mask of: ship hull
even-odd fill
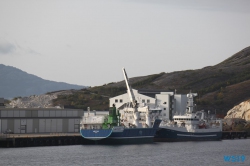
[[[85,133],[90,133],[94,131],[84,129],[81,130],[81,133],[84,138],[84,139],[88,139],[88,143],[91,144],[140,144],[153,143],[154,141],[154,136],[157,130],[156,128],[126,128],[121,131],[112,131],[110,135],[105,134],[104,136],[100,136],[99,134],[98,138],[93,138],[93,134],[88,134],[92,136],[87,138]],[[107,129],[100,129],[95,131],[100,131],[97,133],[105,133],[102,131]],[[98,139],[101,137],[102,137],[102,139]]]
[[[160,128],[156,133],[154,140],[156,142],[170,142],[187,141],[212,141],[221,140],[222,136],[222,132],[221,131],[197,132],[188,132],[173,130],[175,129]]]
[[[112,129],[81,129],[80,132],[83,138],[84,137],[86,139],[91,140],[95,140],[93,141],[100,140],[104,139],[110,136],[112,132]]]
[[[113,132],[108,139],[104,140],[104,142],[114,144],[138,144],[153,143],[154,139],[154,136],[157,130],[158,129],[152,128],[126,128],[128,129],[124,129],[123,132]]]

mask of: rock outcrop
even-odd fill
[[[50,108],[55,107],[59,108],[61,106],[53,106],[52,100],[57,98],[58,95],[67,95],[72,94],[72,91],[70,90],[62,91],[50,93],[48,94],[38,95],[34,95],[27,97],[21,97],[11,100],[11,102],[7,105],[5,106],[8,108]]]
[[[247,120],[245,121],[250,121],[250,100],[246,100],[248,101],[245,101],[234,107],[230,110],[228,111],[226,117],[225,115],[225,119],[232,118],[239,118]]]

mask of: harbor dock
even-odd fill
[[[46,134],[0,134],[0,147],[10,148],[13,147],[27,147],[48,146],[54,146],[73,145],[83,145],[92,144],[94,143],[88,140],[84,139],[83,139],[80,133],[50,133]],[[245,138],[245,140],[248,136],[248,132],[233,131],[223,131],[222,136],[222,140],[225,139],[238,139]]]
[[[88,140],[83,139],[81,135],[77,133],[51,133],[49,134],[0,134],[0,147],[24,147],[43,146],[55,146],[68,145],[72,145],[89,144]]]
[[[240,139],[243,138],[247,138],[249,136],[248,133],[249,132],[241,131],[223,131],[222,134],[222,139],[232,139],[236,138]]]

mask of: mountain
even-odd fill
[[[14,67],[8,66],[6,66],[2,64],[0,64],[0,97],[9,98],[17,97],[18,96],[22,96],[37,95],[42,94],[53,91],[72,89],[81,89],[86,87],[84,86],[74,85],[61,82],[57,82],[53,81],[45,80],[41,78],[31,74],[29,74],[21,70]]]
[[[162,73],[145,76],[129,78],[132,88],[137,89],[151,89],[173,91],[177,90],[177,93],[182,94],[188,93],[191,89],[192,92],[198,93],[198,97],[195,98],[195,103],[197,104],[198,110],[204,109],[214,111],[224,117],[230,109],[244,101],[250,99],[250,47],[247,47],[217,65],[204,67],[204,68],[195,70],[177,71],[169,73],[162,72]],[[108,110],[109,104],[109,97],[113,97],[121,94],[126,93],[126,86],[124,80],[119,82],[113,82],[100,86],[93,87],[85,89],[71,91],[69,94],[58,94],[57,97],[52,100],[52,105],[57,106],[62,105],[73,108],[82,108],[86,110],[89,107],[94,110]]]
[[[247,47],[217,65],[204,67],[204,68],[195,70],[177,71],[169,73],[162,72],[162,73],[145,76],[130,78],[130,82],[133,89],[153,89],[173,91],[177,90],[177,93],[182,94],[188,93],[191,89],[192,92],[198,93],[198,97],[196,97],[195,101],[199,110],[202,109],[215,111],[223,116],[225,116],[228,110],[242,102],[250,98],[250,47]],[[106,85],[93,87],[80,91],[74,93],[69,96],[62,96],[53,100],[56,105],[67,103],[71,103],[73,107],[81,105],[84,108],[91,105],[91,102],[95,100],[102,104],[103,109],[108,109],[108,98],[102,96],[107,96],[111,97],[122,94],[126,92],[126,87],[124,81],[114,83],[110,83]],[[94,104],[91,108],[95,109]]]

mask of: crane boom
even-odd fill
[[[136,102],[134,94],[130,85],[129,80],[127,76],[127,74],[125,70],[125,68],[123,68],[123,72],[125,81],[126,83],[127,89],[129,96],[130,100],[132,103],[133,107],[135,107],[136,106]]]

